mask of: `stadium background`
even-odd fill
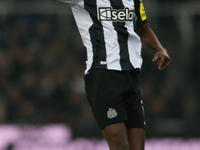
[[[63,124],[70,128],[71,136],[72,139],[83,138],[89,139],[93,138],[102,139],[102,136],[97,126],[96,122],[86,99],[83,80],[84,74],[86,54],[69,6],[50,0],[0,0],[0,124],[0,131],[3,131],[4,128],[9,131],[9,126],[14,125],[23,129],[28,125],[40,127],[48,126],[50,124],[58,125]],[[200,103],[200,78],[200,0],[192,0],[188,1],[184,0],[146,0],[144,3],[149,23],[163,45],[167,50],[172,60],[169,68],[163,72],[158,71],[156,64],[150,63],[155,53],[143,45],[142,56],[144,60],[142,71],[140,77],[142,93],[146,114],[147,126],[147,139],[158,138],[186,138],[188,139],[200,137],[200,113],[199,109]],[[8,148],[12,149],[12,145]]]

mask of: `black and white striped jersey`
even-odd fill
[[[142,63],[141,52],[141,42],[139,37],[134,30],[139,26],[141,26],[147,22],[147,18],[145,13],[143,4],[142,0],[58,0],[67,3],[71,6],[74,17],[76,22],[83,41],[83,43],[87,50],[87,54],[86,69],[85,73],[91,68],[103,68],[113,70],[125,71],[132,70],[137,68],[141,68]]]

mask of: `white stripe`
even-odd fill
[[[121,68],[120,61],[120,54],[119,56],[120,50],[118,40],[117,32],[115,30],[113,26],[113,25],[112,21],[103,21],[100,23],[102,23],[104,35],[106,49],[106,53],[107,57],[106,56],[107,65],[107,69],[122,70]],[[97,10],[100,7],[111,7],[110,1],[97,0]],[[98,17],[99,15],[99,10],[98,12]]]
[[[91,18],[89,13],[84,9],[80,8],[83,7],[84,7],[84,3],[83,1],[79,3],[79,7],[78,5],[71,6],[74,17],[78,27],[80,33],[83,41],[84,46],[87,48],[87,57],[86,66],[85,75],[87,72],[91,67],[93,60],[93,52],[91,40],[90,35],[88,29],[89,31],[89,29],[93,24],[93,22]],[[81,7],[80,6],[81,4]]]
[[[140,37],[136,34],[134,30],[134,26],[133,21],[126,21],[125,23],[125,27],[126,27],[129,34],[128,41],[128,49],[130,61],[131,63],[134,67],[135,68],[141,68],[142,64],[141,49],[141,44]],[[122,0],[125,7],[129,7],[129,9],[133,9],[133,6],[134,2],[125,0]],[[132,5],[129,4],[132,3]]]

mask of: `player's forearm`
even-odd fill
[[[137,31],[140,37],[142,42],[148,47],[158,52],[160,51],[164,52],[162,51],[166,51],[163,47],[154,33],[150,28],[148,24],[147,24],[143,25],[144,26],[138,28]]]
[[[157,52],[154,56],[153,60],[151,61],[156,62],[154,61],[159,60],[158,65],[158,69],[161,70],[162,70],[166,69],[169,65],[170,64],[170,60],[171,60],[167,53],[166,49],[162,47],[161,43],[159,41],[154,33],[150,28],[147,23],[142,26],[137,28],[137,32],[139,35],[143,43],[150,48],[157,51]]]
[[[148,47],[158,52],[159,51],[163,50],[164,49],[162,45],[161,44],[152,30],[149,30],[151,31],[147,31],[149,32],[141,38],[142,42]]]

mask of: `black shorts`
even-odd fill
[[[120,71],[101,69],[90,69],[88,73],[85,76],[85,85],[87,97],[97,121],[100,128],[101,129],[109,125],[121,122],[125,122],[126,127],[127,129],[134,128],[145,128],[144,112],[140,94],[138,78],[137,76],[138,72],[134,71]]]

